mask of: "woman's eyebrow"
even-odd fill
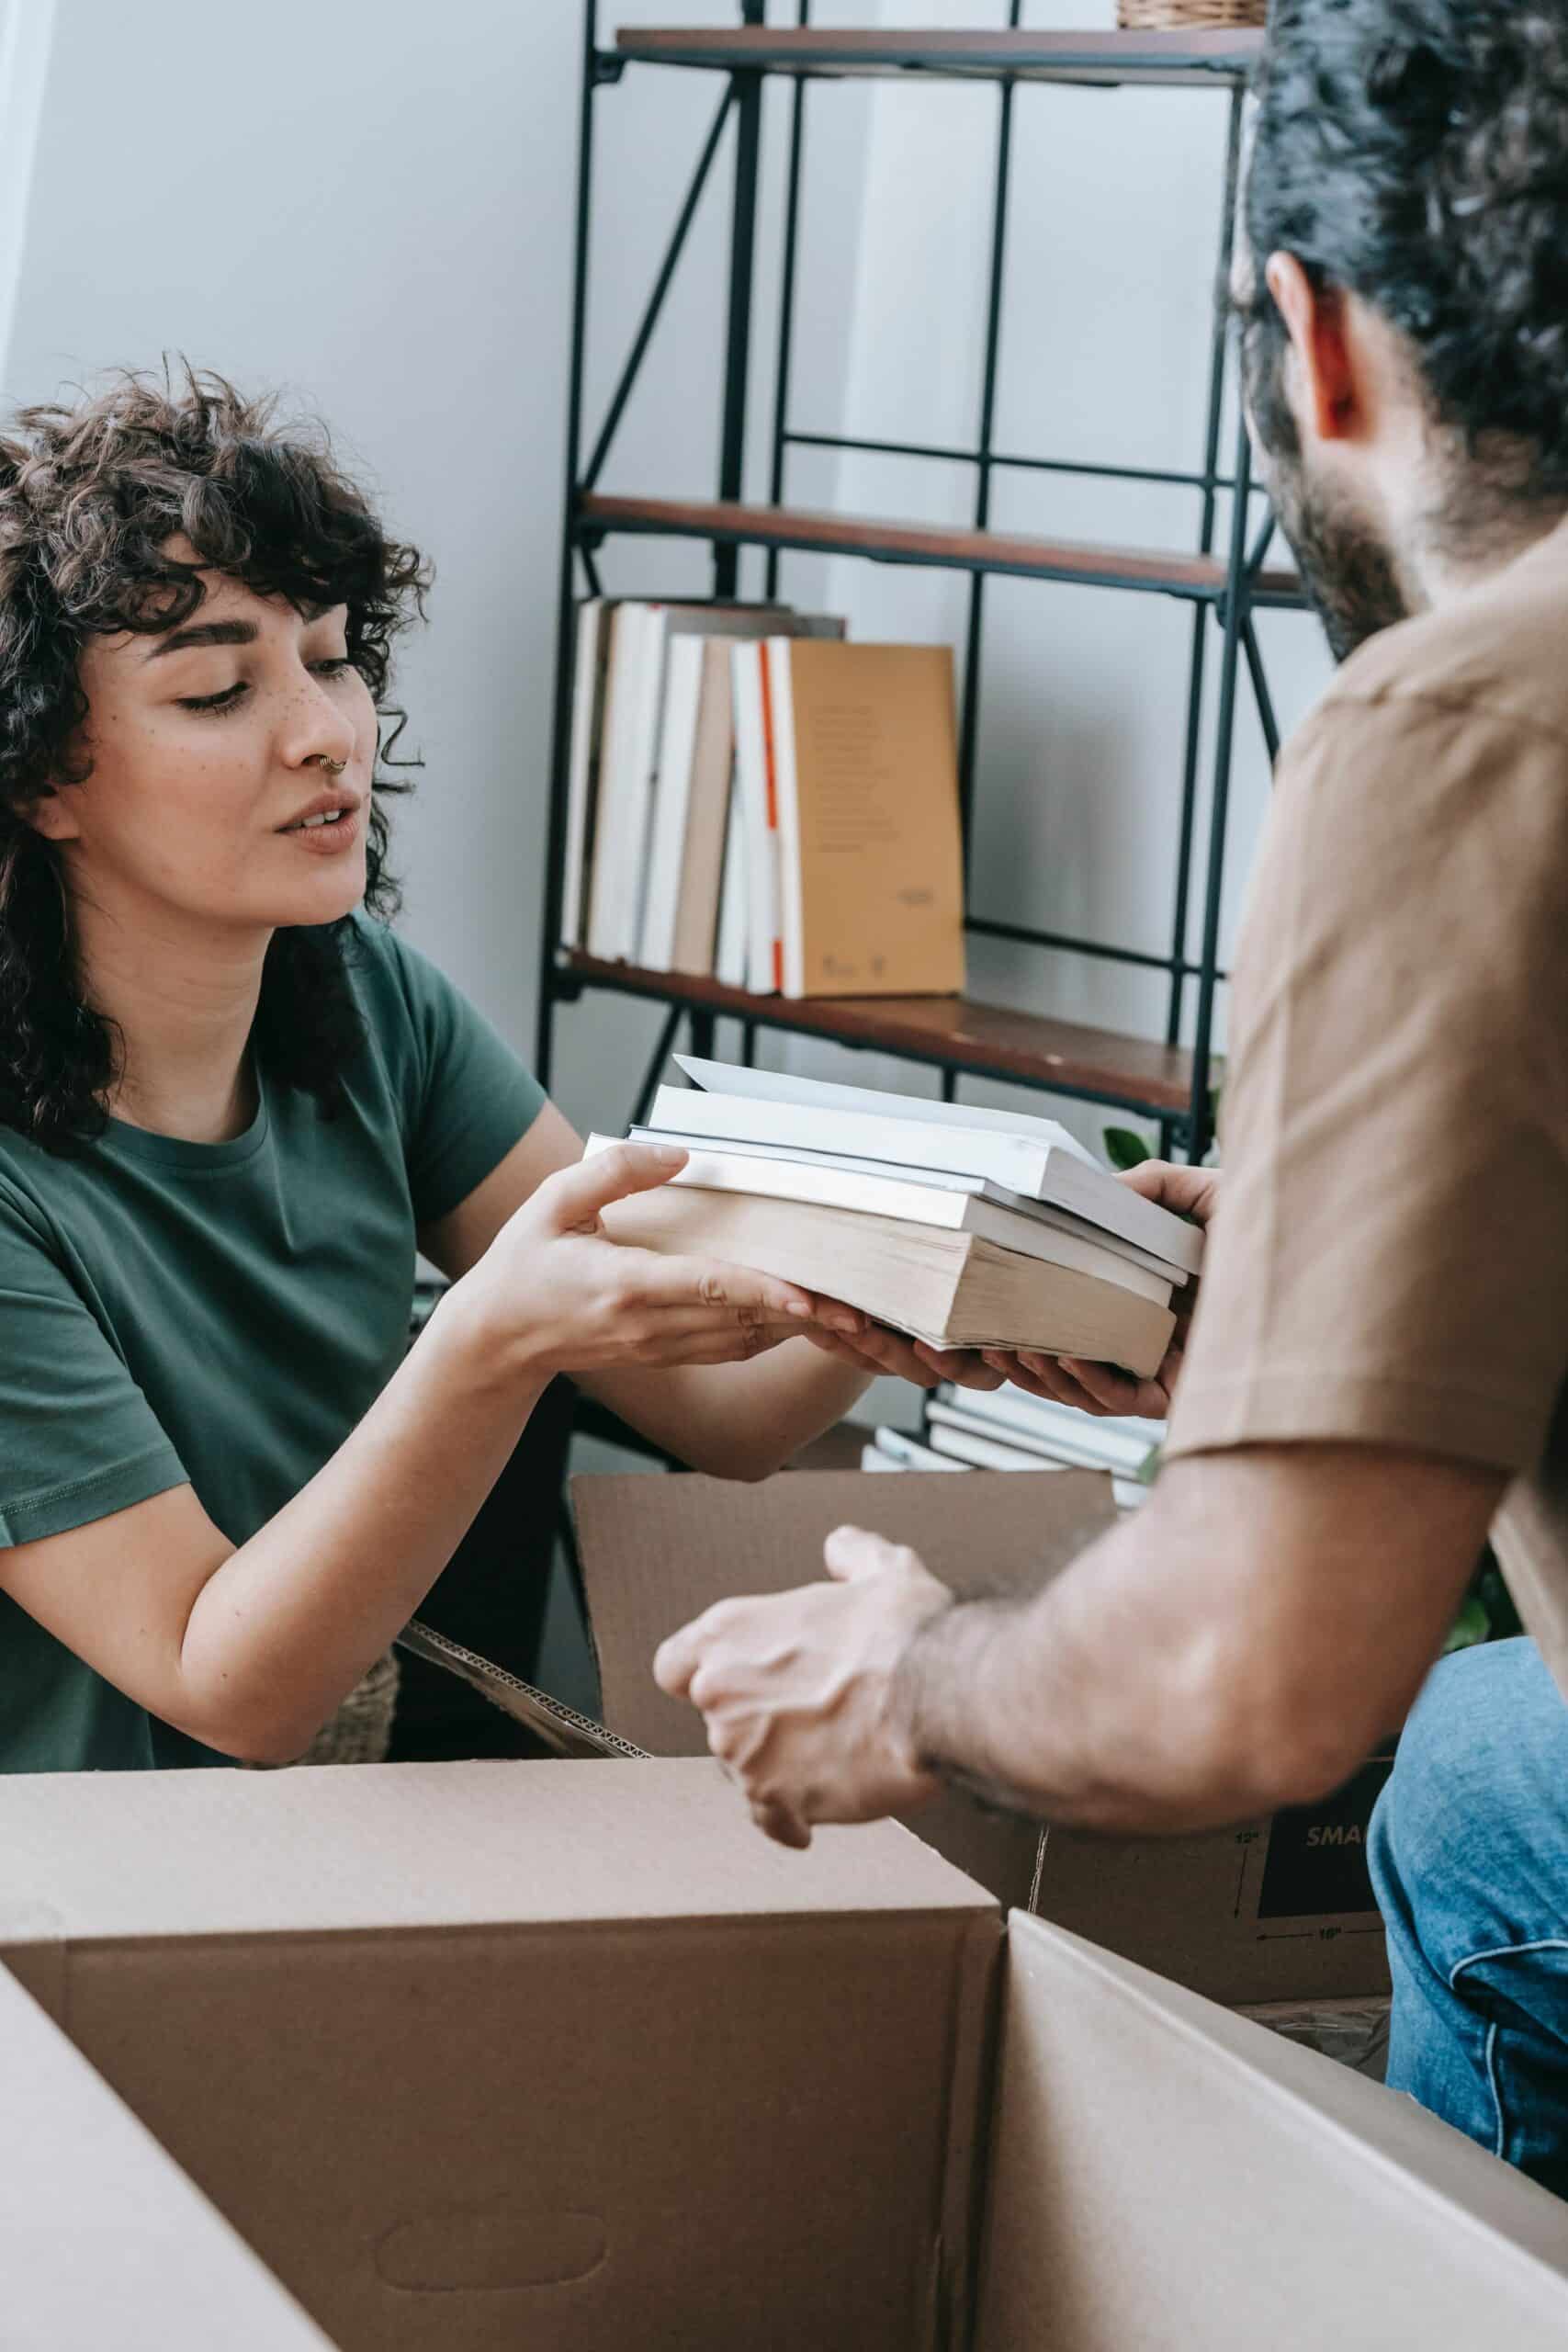
[[[197,647],[221,645],[242,645],[254,642],[258,635],[257,626],[246,620],[235,619],[196,624],[175,630],[158,641],[144,658],[149,662],[169,654]]]

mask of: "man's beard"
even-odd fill
[[[1371,637],[1410,616],[1410,606],[1400,584],[1393,550],[1331,481],[1312,479],[1302,458],[1300,436],[1280,382],[1280,351],[1264,349],[1271,338],[1248,334],[1243,350],[1246,390],[1253,432],[1264,460],[1262,470],[1279,524],[1297,559],[1306,596],[1321,620],[1335,661],[1343,662]]]

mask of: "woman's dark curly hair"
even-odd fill
[[[347,656],[383,708],[392,638],[422,610],[429,572],[416,550],[389,538],[318,428],[279,428],[274,401],[248,401],[220,376],[186,368],[179,382],[128,374],[80,405],[28,407],[0,443],[0,1122],[59,1152],[101,1133],[118,1069],[118,1035],[84,994],[67,891],[53,851],[23,813],[59,785],[84,782],[92,765],[82,737],[89,708],[77,670],[84,643],[93,635],[162,633],[186,622],[202,600],[202,567],[305,609],[347,605]],[[330,1111],[360,1025],[344,961],[351,922],[279,930],[268,948],[252,1046],[271,1080],[314,1093]],[[397,892],[386,867],[387,814],[371,802],[366,905],[381,915],[394,910]],[[197,562],[179,562],[163,551],[180,534],[193,545]],[[378,775],[374,793],[406,788]]]
[[[1259,273],[1272,252],[1293,254],[1312,279],[1359,294],[1407,339],[1437,424],[1454,432],[1473,470],[1476,498],[1456,502],[1455,524],[1485,523],[1508,505],[1568,502],[1568,0],[1274,0],[1247,188],[1246,223],[1258,278],[1244,307],[1248,380],[1258,393],[1277,390],[1285,329]],[[1271,425],[1292,438],[1278,414],[1259,419],[1267,441]]]

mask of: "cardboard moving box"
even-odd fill
[[[795,1472],[750,1487],[703,1476],[594,1476],[571,1482],[579,1551],[602,1683],[604,1720],[612,1731],[657,1755],[706,1753],[702,1718],[657,1689],[649,1666],[659,1641],[727,1594],[780,1591],[821,1577],[824,1538],[843,1521],[863,1522],[911,1547],[965,1600],[1033,1588],[1116,1522],[1109,1476],[1076,1470],[1024,1478],[998,1473],[871,1479],[860,1472]],[[1010,1906],[1025,1907],[1213,1998],[1233,2004],[1371,1996],[1388,1991],[1385,1939],[1365,1865],[1365,1827],[1393,1754],[1372,1759],[1346,1789],[1318,1804],[1203,1836],[1122,1841],[1037,1825],[985,1808],[956,1791],[908,1817],[908,1826]]]
[[[197,2196],[209,2196],[344,2352],[1438,2352],[1489,2344],[1538,2352],[1568,2341],[1568,2240],[1561,2205],[1403,2100],[1032,1917],[1004,1923],[988,1897],[897,1826],[822,1833],[804,1857],[767,1845],[708,1762],[471,1764],[0,1781],[0,1958],[33,1997],[0,2004],[7,2130],[0,2143],[0,2341],[9,2352],[225,2346],[297,2352],[317,2338]]]

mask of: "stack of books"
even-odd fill
[[[890,1428],[878,1428],[862,1453],[862,1467],[885,1472],[914,1469],[1041,1471],[1083,1466],[1110,1472],[1118,1503],[1124,1509],[1137,1508],[1150,1491],[1145,1480],[1163,1435],[1163,1425],[1156,1420],[1091,1417],[1010,1385],[988,1393],[943,1385],[929,1405],[924,1440]]]
[[[1202,1243],[1198,1229],[1124,1187],[1055,1122],[676,1057],[692,1085],[660,1089],[648,1126],[631,1129],[632,1140],[682,1144],[691,1156],[672,1184],[614,1204],[604,1220],[615,1239],[670,1253],[702,1255],[744,1264],[855,1306],[877,1321],[942,1347],[1021,1347],[1112,1363],[1142,1377],[1156,1371],[1173,1331],[1172,1295],[1199,1271]],[[610,1148],[611,1138],[594,1136],[590,1154]]]
[[[579,607],[560,942],[565,949],[788,997],[954,992],[963,987],[962,863],[950,647],[846,644],[842,620],[773,605],[673,604],[594,599]]]

